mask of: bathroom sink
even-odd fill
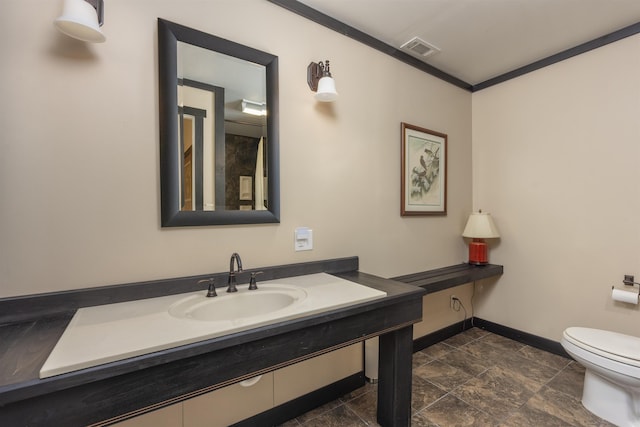
[[[273,314],[288,307],[301,302],[307,297],[307,293],[299,287],[273,284],[274,285],[263,285],[257,290],[223,294],[221,291],[218,297],[209,298],[201,294],[188,296],[173,304],[169,308],[169,314],[174,317],[206,321],[223,321],[231,319],[237,320]]]
[[[324,273],[318,273],[259,282],[257,290],[249,290],[247,285],[239,285],[236,293],[226,293],[223,287],[218,289],[218,296],[207,298],[206,290],[78,309],[40,371],[40,379],[102,364],[215,338],[261,326],[282,322],[384,297],[384,292]]]

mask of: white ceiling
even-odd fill
[[[424,59],[426,63],[471,85],[477,84],[571,48],[640,22],[640,0],[299,0],[299,2],[363,32],[397,49],[415,35],[442,50]]]

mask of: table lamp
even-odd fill
[[[478,265],[488,264],[487,245],[484,239],[493,238],[499,238],[500,236],[490,214],[480,211],[470,215],[464,230],[462,236],[473,239],[469,246],[469,264]]]

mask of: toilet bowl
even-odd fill
[[[621,427],[640,426],[640,338],[603,330],[577,327],[570,327],[564,331],[561,345],[575,360],[585,367],[585,375],[582,400],[584,407],[597,416]]]

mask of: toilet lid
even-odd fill
[[[580,345],[584,349],[618,361],[636,366],[640,366],[640,338],[609,331],[579,327],[570,327],[565,330],[566,337],[577,341],[576,345]]]

